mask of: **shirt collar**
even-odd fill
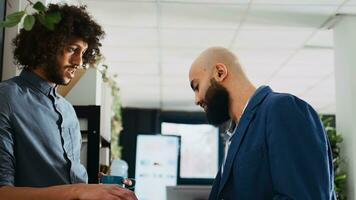
[[[232,120],[230,120],[228,127],[229,127],[226,132],[226,133],[229,137],[230,139],[234,133],[237,126],[237,123]]]
[[[52,95],[56,96],[55,87],[52,87],[47,81],[43,79],[32,71],[28,69],[23,69],[21,73],[20,72],[20,77],[27,81],[28,82],[33,86],[42,92],[43,94],[48,95],[52,94]]]
[[[229,127],[226,132],[227,135],[231,138],[235,132],[239,122],[235,122],[232,120],[230,120],[229,126],[227,127]],[[244,112],[250,101],[259,91],[266,87],[267,86],[261,86],[259,87],[258,87],[251,97],[250,97],[246,103],[242,112],[241,117],[244,113]]]

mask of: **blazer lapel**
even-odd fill
[[[220,167],[218,172],[214,180],[211,191],[209,195],[209,200],[217,200],[218,191],[221,179],[221,167]]]
[[[219,186],[218,195],[219,196],[230,175],[231,169],[235,156],[239,149],[242,141],[246,132],[246,130],[249,125],[255,114],[256,110],[265,97],[272,91],[269,86],[263,86],[257,90],[250,100],[244,112],[241,117],[240,121],[236,130],[231,140],[231,142],[227,155],[222,176],[220,182]]]

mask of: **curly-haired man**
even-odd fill
[[[46,14],[58,12],[61,16],[61,20],[52,32],[37,20],[30,32],[22,29],[13,41],[14,47],[14,56],[16,64],[23,68],[21,75],[0,83],[0,200],[13,199],[19,200],[26,199],[58,199],[62,200],[69,199],[123,199],[127,200],[136,199],[135,195],[130,191],[113,185],[87,184],[87,172],[80,162],[80,153],[81,139],[79,123],[72,105],[56,93],[56,85],[67,85],[74,77],[77,69],[83,65],[94,62],[96,57],[100,52],[100,40],[104,34],[102,28],[89,16],[84,7],[79,7],[64,5],[52,5],[47,8]]]

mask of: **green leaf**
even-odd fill
[[[28,31],[32,29],[35,22],[35,17],[32,15],[27,15],[24,20],[24,28],[27,32]]]
[[[45,17],[44,15],[40,14],[36,16],[38,17],[37,18],[42,25],[43,25],[48,29],[52,31],[54,30],[54,24],[52,23],[48,23],[48,22]]]
[[[20,22],[22,18],[25,14],[25,11],[17,11],[19,12],[15,12],[11,14],[10,14],[6,17],[6,21],[16,21]]]
[[[45,12],[46,8],[43,3],[42,3],[39,1],[37,1],[33,6],[33,8],[40,12]]]
[[[18,24],[21,20],[25,13],[24,11],[18,11],[20,12],[16,12],[11,14],[7,16],[5,21],[1,22],[0,26],[3,27],[12,27]]]
[[[36,15],[37,20],[43,25],[45,25],[44,15],[38,14],[40,15]]]
[[[12,27],[18,24],[18,22],[16,21],[4,21],[0,23],[1,28],[2,27],[6,27],[7,28]]]
[[[56,12],[47,14],[46,13],[45,20],[48,24],[49,23],[54,24],[54,25],[60,22],[61,18],[61,14],[59,12]]]
[[[43,24],[45,25],[45,27],[52,31],[53,31],[55,27],[54,24],[48,23]]]
[[[61,20],[61,16],[60,13],[56,12],[55,13],[51,13],[47,14],[46,15],[42,14],[37,15],[37,18],[42,25],[43,25],[48,29],[53,31],[55,27],[55,25]]]
[[[336,181],[345,180],[346,178],[346,174],[344,174],[342,175],[336,176],[334,180]]]

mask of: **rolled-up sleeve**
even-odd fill
[[[11,110],[7,100],[5,96],[0,93],[0,149],[0,185],[14,185],[15,169],[14,143],[14,135],[13,135],[10,123],[10,118]]]

